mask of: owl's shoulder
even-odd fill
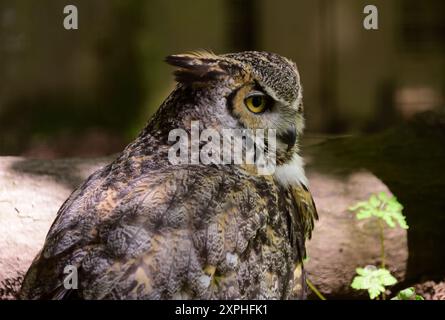
[[[244,211],[250,211],[271,205],[272,198],[276,202],[274,194],[278,190],[274,180],[250,175],[231,166],[210,166],[200,165],[168,166],[153,169],[133,177],[122,175],[122,171],[114,169],[109,165],[93,174],[84,184],[74,191],[61,208],[47,236],[43,252],[43,258],[57,255],[78,243],[88,243],[100,236],[101,230],[119,228],[123,222],[128,223],[142,222],[149,228],[179,227],[185,218],[193,219],[194,223],[207,223],[206,219],[216,215],[219,211],[234,208]]]

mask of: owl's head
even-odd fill
[[[277,138],[277,164],[291,162],[298,151],[298,141],[304,127],[302,93],[300,78],[296,65],[288,59],[274,53],[251,51],[218,55],[208,52],[197,52],[168,56],[165,61],[177,68],[174,73],[183,91],[182,95],[193,95],[193,108],[197,119],[202,120],[202,117],[211,118],[211,122],[222,127],[238,127],[250,129],[275,129]]]

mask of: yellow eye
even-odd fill
[[[244,102],[246,106],[249,110],[250,111],[254,113],[259,113],[264,112],[267,106],[267,101],[266,96],[257,94],[247,97],[244,101]]]

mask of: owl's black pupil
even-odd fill
[[[261,106],[262,102],[262,97],[258,96],[254,96],[253,98],[252,96],[252,104],[254,107],[258,107]]]

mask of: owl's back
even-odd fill
[[[235,166],[209,166],[199,165],[169,166],[154,166],[131,178],[125,170],[138,170],[137,165],[117,161],[95,173],[79,188],[70,197],[61,208],[48,234],[44,247],[31,266],[25,278],[20,298],[29,299],[75,298],[90,299],[151,299],[198,298],[235,299],[239,298],[262,299],[288,298],[300,293],[301,285],[293,276],[295,265],[303,257],[304,239],[292,240],[292,235],[301,234],[301,225],[291,217],[295,208],[289,192],[283,190],[269,177],[248,175]],[[78,290],[64,289],[65,266],[74,266],[78,273]]]

